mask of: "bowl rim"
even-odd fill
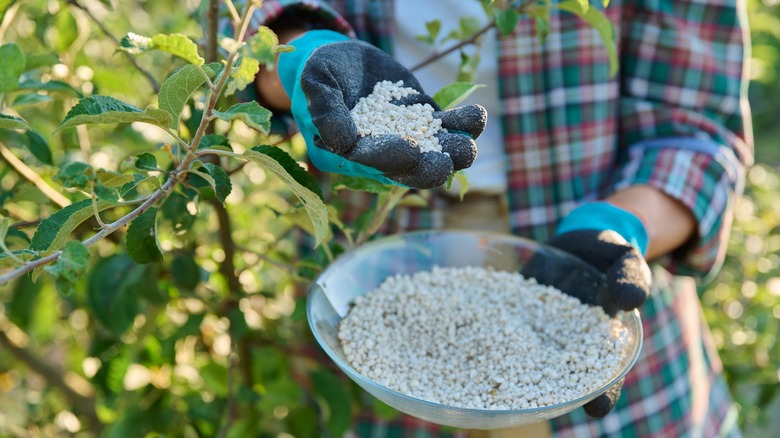
[[[318,344],[326,353],[333,362],[352,379],[362,387],[366,385],[379,388],[399,398],[438,409],[445,408],[449,410],[455,410],[465,415],[490,413],[495,415],[540,414],[557,409],[568,407],[576,408],[599,396],[626,376],[636,363],[641,352],[643,344],[644,332],[640,313],[637,308],[630,311],[620,311],[620,315],[633,319],[638,329],[636,333],[637,341],[630,360],[626,367],[614,378],[588,394],[578,398],[561,403],[533,408],[517,409],[479,409],[454,406],[433,402],[402,393],[387,387],[361,374],[349,363],[343,360],[336,355],[321,336],[318,329],[314,326],[313,317],[312,299],[315,294],[320,293],[324,294],[324,287],[320,286],[320,280],[327,277],[331,268],[350,259],[355,255],[371,247],[377,246],[388,241],[400,239],[407,236],[437,235],[450,234],[484,236],[514,241],[555,252],[564,252],[557,249],[524,237],[489,231],[461,230],[416,230],[408,232],[403,232],[377,238],[348,251],[343,253],[331,262],[329,266],[312,281],[308,289],[306,309],[307,320],[311,331]],[[569,257],[576,257],[570,254],[565,253]]]

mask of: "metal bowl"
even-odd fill
[[[574,282],[581,288],[583,278],[587,278],[585,287],[602,288],[605,280],[602,275],[576,257],[542,244],[518,237],[484,232],[460,231],[421,231],[379,238],[340,256],[311,284],[307,305],[307,314],[310,327],[318,343],[343,372],[373,396],[402,412],[436,424],[468,429],[501,429],[555,418],[576,409],[604,392],[623,377],[635,363],[642,345],[642,327],[638,311],[620,312],[616,315],[629,330],[626,339],[628,352],[617,373],[598,389],[580,398],[559,404],[529,409],[507,410],[486,410],[462,408],[434,403],[403,394],[383,386],[360,374],[348,362],[337,337],[339,323],[347,314],[354,298],[363,295],[379,286],[389,276],[431,270],[434,266],[449,267],[479,266],[512,272],[517,271],[536,278],[538,282],[559,287]]]

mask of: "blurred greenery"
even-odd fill
[[[737,202],[735,218],[726,259],[717,277],[700,288],[706,318],[710,324],[735,400],[740,409],[740,422],[746,436],[757,437],[774,436],[780,428],[780,295],[780,205],[776,201],[780,185],[780,71],[780,2],[773,0],[750,0],[748,4],[752,43],[751,76],[749,95],[754,125],[756,164],[748,173],[744,197]]]
[[[47,275],[35,283],[25,277],[0,292],[0,370],[0,436],[90,436],[90,421],[107,424],[106,437],[142,437],[156,431],[172,431],[177,436],[281,436],[315,437],[326,428],[337,429],[354,414],[330,408],[356,402],[361,392],[334,384],[344,377],[319,363],[307,348],[310,341],[299,286],[342,248],[325,245],[302,260],[295,259],[302,221],[297,202],[283,183],[262,168],[250,163],[230,174],[233,190],[227,200],[235,248],[235,279],[221,270],[228,255],[218,233],[225,221],[214,204],[194,197],[192,189],[173,192],[160,209],[159,242],[166,256],[160,265],[141,265],[125,254],[123,241],[109,238],[92,248],[97,258],[72,295],[60,295]],[[138,34],[181,33],[200,43],[199,0],[173,2],[98,0],[81,0],[82,9],[65,0],[0,1],[0,40],[17,42],[25,50],[30,80],[68,85],[48,92],[15,92],[5,98],[50,146],[50,158],[39,142],[21,135],[4,137],[7,148],[55,188],[56,164],[82,160],[96,167],[121,170],[132,166],[137,155],[152,152],[160,169],[171,165],[169,137],[158,129],[139,124],[81,126],[49,135],[81,95],[109,95],[142,108],[156,102],[151,84],[116,48],[117,44],[100,30],[99,23],[117,39],[130,30]],[[704,308],[740,412],[740,423],[747,437],[775,436],[780,424],[780,203],[775,202],[780,185],[780,7],[778,0],[749,0],[752,45],[750,101],[753,113],[757,163],[749,172],[743,199],[739,200],[727,258],[716,279],[700,286]],[[5,243],[12,249],[27,247],[38,221],[60,209],[46,195],[0,161],[0,209],[20,226],[11,228]],[[273,141],[296,158],[304,156],[301,142],[262,137],[239,123],[217,122],[217,134],[230,134],[231,144],[241,147]],[[135,58],[158,81],[180,68],[184,63],[160,51]],[[183,136],[191,135],[202,108],[192,101],[185,108]],[[375,409],[382,417],[391,417],[395,411],[377,403]],[[94,223],[76,229],[76,236],[90,235]],[[64,191],[70,200],[82,199],[78,192]],[[108,222],[121,213],[102,213]],[[52,382],[69,387],[73,393],[52,386]]]

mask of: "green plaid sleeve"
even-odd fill
[[[752,164],[752,142],[746,98],[745,60],[747,39],[744,12],[737,2],[664,0],[625,3],[625,14],[629,17],[621,29],[622,46],[620,116],[620,142],[622,166],[613,186],[614,190],[633,185],[644,184],[658,188],[686,205],[698,220],[698,235],[695,242],[667,258],[667,267],[676,273],[699,276],[715,271],[723,257],[735,199],[741,190],[746,166]]]

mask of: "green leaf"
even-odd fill
[[[343,436],[350,426],[352,419],[352,411],[348,394],[344,387],[343,383],[329,372],[322,370],[316,370],[311,373],[312,386],[315,394],[321,397],[320,403],[324,403],[328,408],[324,410],[326,423],[330,436],[337,437]]]
[[[128,254],[132,257],[135,262],[139,264],[153,263],[162,261],[162,256],[157,239],[156,220],[157,212],[157,208],[150,208],[132,221],[126,234],[126,246]]]
[[[314,227],[316,245],[319,245],[328,234],[328,215],[321,189],[312,175],[307,172],[284,151],[278,148],[267,145],[263,146],[256,146],[244,152],[243,156],[271,171],[284,180],[290,189],[303,203]]]
[[[383,184],[373,178],[350,176],[341,176],[332,186],[332,190],[337,191],[344,188],[356,191],[362,191],[379,194],[380,193],[384,193],[390,191],[391,187],[392,186]]]
[[[181,58],[194,65],[203,65],[205,62],[198,52],[198,46],[188,36],[181,34],[158,34],[150,38],[139,35],[131,32],[121,39],[119,49],[135,55],[151,50],[157,50],[164,51]]]
[[[37,252],[26,249],[21,249],[19,250],[14,250],[9,253],[4,252],[0,252],[0,269],[5,269],[17,267],[20,265],[16,259],[26,262],[34,260],[37,256]]]
[[[24,71],[26,62],[25,55],[21,48],[15,43],[8,43],[0,46],[0,72],[0,93],[4,93],[16,89],[20,77]]]
[[[19,90],[28,90],[54,92],[62,92],[79,98],[83,98],[83,93],[65,82],[54,80],[46,82],[42,82],[35,80],[26,80],[21,82],[17,88]]]
[[[154,279],[146,279],[146,270],[141,266],[135,264],[131,258],[124,254],[115,254],[99,260],[91,270],[87,284],[87,302],[93,315],[107,328],[118,337],[132,326],[136,316],[141,312],[139,288],[149,282],[154,282]]]
[[[614,36],[614,28],[612,23],[602,12],[595,8],[587,7],[583,7],[580,0],[568,0],[552,6],[574,14],[580,17],[597,30],[607,53],[609,62],[609,74],[611,77],[615,75],[619,68],[616,43]]]
[[[49,165],[53,164],[51,151],[47,141],[39,132],[32,130],[30,130],[25,133],[26,139],[25,145],[35,158],[44,163]]]
[[[491,16],[495,7],[495,0],[480,0],[481,5],[484,11],[487,16]]]
[[[46,266],[44,269],[55,277],[55,285],[58,292],[63,295],[70,295],[76,282],[81,278],[86,271],[90,257],[90,253],[87,247],[79,241],[75,240],[70,240],[64,247],[59,257],[54,265]]]
[[[269,28],[265,26],[259,26],[256,33],[247,39],[245,47],[247,52],[247,55],[265,65],[270,66],[274,65],[276,61],[276,47],[280,44],[277,35]]]
[[[262,107],[254,100],[249,102],[239,103],[232,106],[224,112],[213,110],[214,115],[226,121],[230,121],[236,119],[240,120],[248,126],[253,128],[264,134],[268,133],[271,125],[270,121],[271,117],[271,111]]]
[[[231,79],[226,88],[225,95],[228,96],[233,94],[237,91],[244,90],[246,86],[253,83],[261,65],[258,60],[246,56],[240,57],[239,65],[233,69],[230,75]]]
[[[467,82],[455,82],[444,87],[437,92],[433,97],[434,101],[444,110],[450,109],[454,107],[470,96],[473,92],[480,88],[484,87],[484,85]]]
[[[159,107],[168,112],[171,116],[171,128],[178,130],[180,117],[182,111],[186,103],[192,94],[206,82],[205,78],[199,67],[192,65],[186,65],[165,80],[161,85],[158,100]],[[222,68],[221,64],[215,63],[211,63],[202,67],[203,70],[210,79],[214,78],[219,70]]]
[[[137,169],[146,170],[150,170],[155,171],[159,170],[158,165],[156,158],[153,154],[149,153],[140,153],[136,158],[134,165]]]
[[[31,129],[25,120],[21,118],[7,115],[3,114],[0,114],[0,129],[22,129],[27,130]]]
[[[130,174],[124,174],[109,170],[102,169],[98,169],[96,173],[97,178],[103,186],[110,188],[120,187],[135,181],[135,176]]]
[[[57,53],[63,53],[69,51],[73,44],[79,38],[79,24],[71,12],[70,8],[61,8],[55,16],[53,25],[48,28],[44,35],[45,42]]]
[[[63,121],[55,128],[54,133],[65,128],[83,124],[120,123],[143,122],[153,124],[165,128],[169,127],[171,118],[167,111],[152,107],[142,110],[132,105],[111,97],[98,95],[81,99],[68,113]]]
[[[415,193],[411,193],[406,195],[398,202],[397,206],[418,207],[427,207],[429,204],[428,200],[424,197]]]
[[[5,240],[10,226],[10,219],[6,217],[0,216],[0,246],[4,245]]]
[[[161,184],[159,179],[154,176],[146,176],[139,174],[133,174],[133,181],[126,184],[121,187],[118,192],[121,197],[125,197],[130,192],[135,189],[139,186],[143,184],[149,184],[157,189],[161,188]]]
[[[175,255],[172,260],[170,269],[174,282],[179,288],[191,291],[196,288],[200,281],[200,270],[194,258],[192,253],[181,253]]]
[[[172,192],[162,205],[161,210],[163,217],[171,222],[173,230],[178,231],[185,230],[189,230],[194,222],[196,217],[186,208],[189,201],[187,197],[177,192]]]
[[[84,190],[88,189],[91,183],[95,181],[96,175],[95,170],[87,163],[75,161],[68,163],[60,169],[53,179],[65,188],[76,188]]]
[[[495,9],[494,14],[496,21],[497,26],[500,32],[503,36],[507,36],[513,32],[519,20],[519,13],[515,9],[511,9],[503,10]]]
[[[220,150],[233,151],[233,149],[229,142],[228,138],[223,135],[217,134],[206,134],[201,140],[198,146],[198,150],[205,149],[216,149]]]
[[[458,171],[451,174],[445,184],[445,190],[450,191],[454,180],[457,180],[459,184],[459,197],[461,201],[462,201],[469,188],[469,182],[468,178],[464,172]]]
[[[45,102],[48,102],[52,100],[52,98],[46,95],[42,95],[37,93],[23,93],[25,94],[20,94],[12,101],[11,107],[18,108],[23,106],[32,105]]]
[[[67,238],[74,229],[85,220],[93,216],[92,200],[87,199],[72,204],[59,210],[41,222],[33,236],[29,249],[35,251],[46,252],[58,250],[64,245]],[[111,207],[111,204],[105,203],[98,201],[97,206],[98,212]]]
[[[388,405],[376,398],[372,396],[372,407],[373,413],[377,415],[380,418],[386,421],[390,421],[398,417],[399,413],[396,409]]]
[[[465,16],[460,19],[460,34],[462,38],[472,37],[471,36],[478,32],[481,26],[480,22],[478,18],[473,16]]]
[[[26,56],[25,71],[30,71],[42,67],[47,67],[59,63],[59,59],[57,55],[53,53],[39,53],[37,54],[29,54]]]
[[[231,193],[232,185],[229,176],[226,171],[219,166],[212,163],[205,163],[204,166],[208,173],[214,183],[214,190],[217,198],[224,204],[227,197]]]
[[[440,33],[442,24],[440,19],[437,19],[426,22],[425,25],[429,35],[433,40],[437,39]]]

